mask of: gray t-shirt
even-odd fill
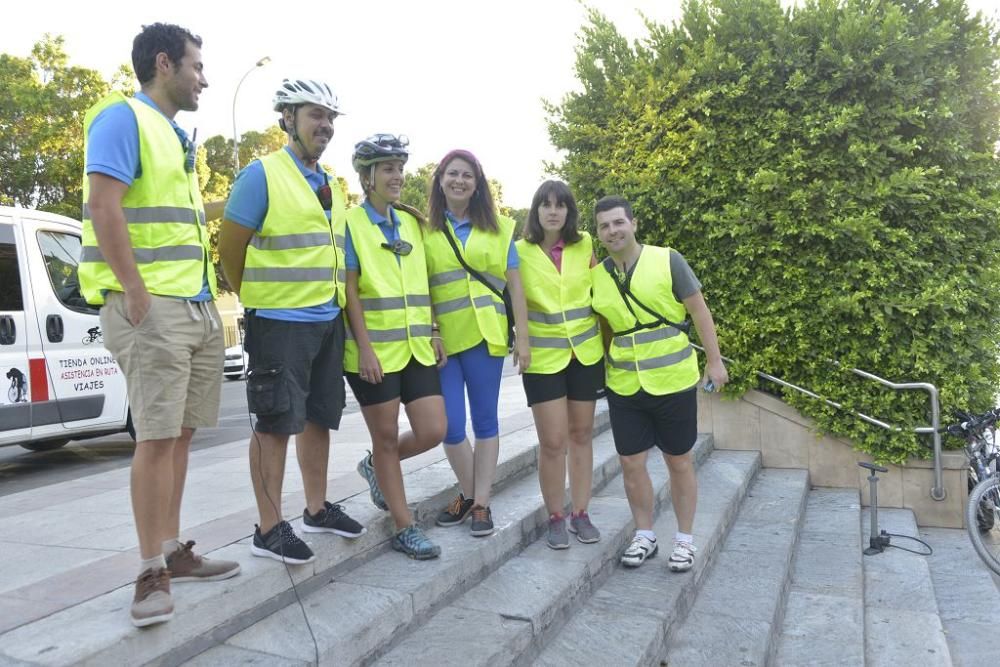
[[[672,289],[674,297],[679,301],[691,296],[700,291],[702,285],[685,259],[677,250],[670,249],[670,267],[672,283]]]
[[[673,294],[676,299],[681,302],[686,298],[691,296],[700,290],[702,285],[685,259],[679,252],[670,248],[670,268]],[[627,272],[629,279],[635,266],[634,264]]]

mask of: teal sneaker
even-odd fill
[[[370,452],[357,464],[357,472],[365,479],[369,486],[371,500],[376,507],[383,511],[388,511],[388,507],[386,503],[383,495],[379,487],[375,473],[371,452]]]
[[[441,548],[429,540],[420,528],[415,523],[398,532],[392,539],[391,545],[394,550],[399,551],[413,559],[420,560],[434,559],[441,554]]]

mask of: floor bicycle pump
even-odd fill
[[[878,511],[878,504],[877,487],[879,479],[875,472],[887,473],[888,469],[873,463],[862,461],[857,464],[863,468],[868,469],[870,473],[868,477],[870,488],[870,532],[869,547],[863,550],[864,555],[873,555],[883,553],[890,543],[890,535],[885,531],[879,532],[877,515]]]

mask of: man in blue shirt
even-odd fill
[[[285,79],[275,94],[274,109],[282,114],[279,125],[289,134],[287,146],[250,164],[239,174],[227,204],[220,236],[219,251],[226,277],[247,308],[248,404],[257,417],[250,445],[250,469],[260,517],[251,546],[251,554],[295,564],[312,563],[314,554],[281,516],[281,495],[288,439],[294,434],[307,505],[302,514],[305,532],[329,532],[353,539],[366,531],[339,506],[326,500],[330,431],[338,429],[345,400],[343,365],[345,329],[337,297],[337,236],[343,244],[343,195],[336,182],[317,162],[333,135],[333,121],[340,113],[336,96],[325,83],[307,79]]]
[[[125,374],[137,444],[132,466],[131,496],[142,562],[131,611],[132,623],[142,627],[171,619],[173,611],[170,581],[213,581],[239,574],[237,562],[210,561],[192,553],[193,541],[179,542],[179,518],[190,443],[196,427],[216,425],[219,410],[224,342],[210,286],[204,213],[193,174],[194,146],[173,119],[179,110],[196,111],[200,92],[207,86],[200,54],[201,39],[179,26],[158,23],[145,27],[133,42],[132,61],[142,89],[133,100],[109,97],[88,113],[85,172],[87,196],[84,214],[84,247],[80,271],[81,286],[99,303],[106,344]],[[191,278],[187,267],[201,265],[200,291],[197,273]]]

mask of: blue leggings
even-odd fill
[[[497,436],[499,432],[497,411],[501,376],[505,356],[490,356],[485,341],[475,347],[449,356],[446,364],[439,372],[447,419],[447,433],[444,440],[445,445],[457,444],[466,439],[466,387],[467,389],[474,434],[477,439],[485,439]]]

